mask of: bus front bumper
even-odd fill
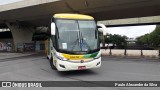
[[[94,68],[99,68],[101,65],[101,56],[100,58],[92,60],[92,61],[82,63],[78,62],[80,63],[75,62],[77,63],[68,61],[57,60],[57,64],[56,62],[57,67],[56,65],[58,71],[65,71],[78,70],[82,70]]]

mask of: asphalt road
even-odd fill
[[[140,58],[136,59],[129,58],[111,57],[102,57],[102,66],[101,68],[88,70],[80,71],[59,72],[51,69],[49,65],[49,62],[44,55],[32,55],[30,56],[16,58],[0,59],[0,81],[160,81],[160,61],[156,60]],[[71,89],[75,89],[84,90],[84,89],[91,90],[137,90],[159,90],[160,88],[150,88],[140,87],[142,88],[136,87],[129,88],[123,87],[124,88],[115,87],[117,88],[101,87],[83,87],[79,88],[73,87],[68,87],[69,90]],[[38,88],[38,90],[45,89],[58,89],[54,87],[55,88]],[[61,90],[66,90],[66,88],[62,87],[63,88],[57,88]],[[23,88],[14,88],[14,90],[20,90]],[[11,90],[13,89],[9,88],[7,89]],[[28,90],[28,88],[24,88],[22,89],[27,89]]]

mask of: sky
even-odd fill
[[[115,34],[124,35],[130,38],[135,38],[142,35],[152,32],[154,29],[155,31],[156,25],[146,25],[144,26],[134,26],[120,27],[116,27],[108,28],[108,33]]]
[[[125,35],[130,38],[136,38],[137,37],[151,32],[155,29],[156,25],[148,25],[144,26],[136,26],[122,27],[118,27],[108,28],[108,33],[114,34]],[[0,5],[2,5],[15,2],[19,1],[23,1],[21,0],[0,0]]]
[[[0,5],[2,5],[15,2],[19,1],[23,1],[21,0],[0,0]]]

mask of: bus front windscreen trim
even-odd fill
[[[56,19],[56,23],[55,21],[57,27],[58,33],[59,34],[57,39],[58,43],[58,49],[62,51],[72,52],[74,53],[78,52],[82,52],[87,53],[91,51],[95,51],[95,50],[99,49],[99,42],[98,38],[95,37],[98,37],[96,24],[94,20],[76,20],[60,19]]]

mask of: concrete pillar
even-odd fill
[[[32,43],[32,39],[33,33],[36,31],[32,28],[30,27],[20,27],[16,24],[14,24],[6,23],[6,24],[11,31],[13,38],[14,44],[14,48],[15,46],[14,50],[17,51],[17,48],[18,44],[28,43]]]

